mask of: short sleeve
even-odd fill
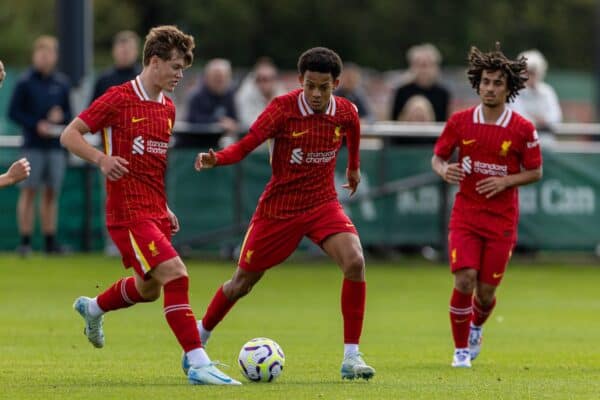
[[[533,125],[531,125],[526,136],[522,159],[522,166],[528,170],[540,168],[542,164],[542,158],[539,138],[538,134]]]
[[[442,132],[440,136],[436,142],[434,149],[434,154],[446,160],[451,156],[456,146],[457,146],[458,138],[457,128],[455,119],[451,117],[446,123]]]
[[[123,99],[119,92],[117,87],[113,87],[108,90],[101,96],[94,101],[87,109],[80,113],[78,117],[85,122],[93,133],[101,131],[103,128],[114,125],[116,121],[116,117],[121,104],[123,103]]]

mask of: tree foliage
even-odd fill
[[[473,0],[428,0],[424,1],[402,0],[220,0],[94,0],[94,26],[97,64],[104,64],[108,57],[112,35],[119,29],[134,29],[142,35],[152,26],[159,24],[176,24],[195,35],[197,45],[197,59],[202,60],[218,56],[230,58],[235,65],[250,66],[258,56],[268,55],[284,68],[293,68],[299,53],[308,47],[323,45],[336,49],[344,59],[381,69],[404,67],[406,49],[415,43],[430,42],[440,47],[446,65],[463,65],[470,45],[490,50],[498,39],[508,55],[513,56],[525,49],[536,47],[546,55],[553,67],[591,70],[593,63],[593,48],[595,4],[594,0],[507,0],[492,2]],[[0,36],[0,55],[22,61],[32,39],[40,33],[54,31],[53,1],[18,0],[0,11],[0,20],[4,34]]]

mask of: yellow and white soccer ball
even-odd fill
[[[243,345],[239,354],[238,362],[243,376],[249,380],[255,382],[273,382],[282,373],[285,362],[285,356],[281,348],[276,342],[271,339],[265,338],[256,338],[249,341]]]

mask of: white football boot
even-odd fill
[[[456,349],[454,353],[452,362],[451,366],[457,368],[471,368],[471,360],[469,350],[467,347],[462,349]]]

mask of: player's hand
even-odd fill
[[[216,154],[212,148],[210,148],[208,153],[199,153],[196,158],[194,165],[195,169],[199,171],[203,169],[211,168],[215,166],[217,162],[217,158]]]
[[[110,156],[104,155],[99,159],[98,165],[101,171],[108,179],[112,181],[116,181],[123,177],[126,174],[130,171],[125,167],[130,163],[125,159],[118,156]]]
[[[25,158],[21,158],[13,163],[5,174],[9,177],[11,184],[17,183],[27,178],[30,174],[31,169],[29,161]]]
[[[442,173],[442,178],[447,182],[451,184],[459,184],[465,176],[465,174],[459,163],[448,163],[444,165]]]
[[[171,232],[172,234],[176,234],[180,229],[180,227],[177,216],[167,207],[168,217],[171,224]]]
[[[504,177],[490,177],[481,180],[477,182],[476,187],[477,192],[482,195],[485,195],[486,198],[490,198],[506,189],[508,185]]]
[[[359,169],[355,170],[350,170],[346,170],[347,183],[342,185],[342,187],[349,190],[350,192],[350,196],[354,195],[360,182],[361,178]]]

